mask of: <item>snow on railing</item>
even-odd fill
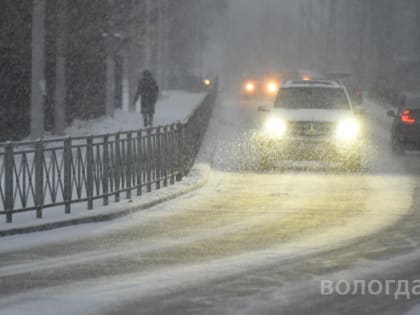
[[[71,213],[72,204],[86,202],[88,209],[93,209],[95,200],[102,199],[103,205],[108,205],[111,197],[116,203],[123,197],[130,199],[133,194],[140,196],[145,192],[151,192],[153,188],[160,189],[181,180],[191,169],[206,131],[217,93],[217,80],[202,102],[186,121],[163,126],[111,134],[82,137],[72,137],[22,142],[9,142],[0,144],[0,215],[5,215],[7,223],[11,223],[15,214],[23,212],[35,211],[37,219],[43,217],[43,209],[62,206],[66,214]]]

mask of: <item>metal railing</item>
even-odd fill
[[[73,137],[25,142],[9,142],[0,144],[0,215],[5,215],[7,223],[11,223],[14,214],[31,211],[36,212],[36,218],[43,218],[43,209],[62,206],[66,214],[71,213],[73,204],[87,202],[87,209],[93,209],[95,200],[102,200],[102,205],[108,205],[111,198],[116,202],[123,198],[131,199],[133,194],[140,196],[146,192],[173,184],[187,174],[191,168],[199,149],[208,124],[217,93],[217,81],[211,88],[203,101],[185,121],[169,125],[112,134],[83,137]]]

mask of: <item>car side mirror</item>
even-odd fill
[[[361,116],[366,114],[366,109],[363,107],[358,105],[356,106],[355,107],[354,111],[356,115],[360,115]]]
[[[268,106],[259,106],[258,109],[259,112],[264,112],[266,113],[271,111],[271,108]]]
[[[390,117],[395,118],[397,116],[395,112],[393,110],[389,110],[387,113],[387,116]]]

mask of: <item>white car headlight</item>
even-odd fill
[[[285,136],[287,128],[286,126],[286,122],[280,118],[276,117],[269,117],[266,121],[264,127],[264,131],[267,136],[271,138],[275,138],[277,139],[282,138]]]
[[[344,119],[338,123],[336,132],[336,136],[338,140],[343,141],[350,141],[355,139],[359,136],[360,130],[360,125],[358,121],[356,119],[352,118],[346,118],[348,119]]]
[[[277,83],[273,81],[272,81],[267,84],[267,92],[270,94],[274,94],[278,92],[279,87]]]

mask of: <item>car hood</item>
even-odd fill
[[[308,121],[331,122],[336,122],[346,117],[353,116],[352,111],[348,110],[333,110],[311,109],[292,110],[286,109],[273,109],[271,113],[276,116],[280,117],[283,119],[290,121]]]

